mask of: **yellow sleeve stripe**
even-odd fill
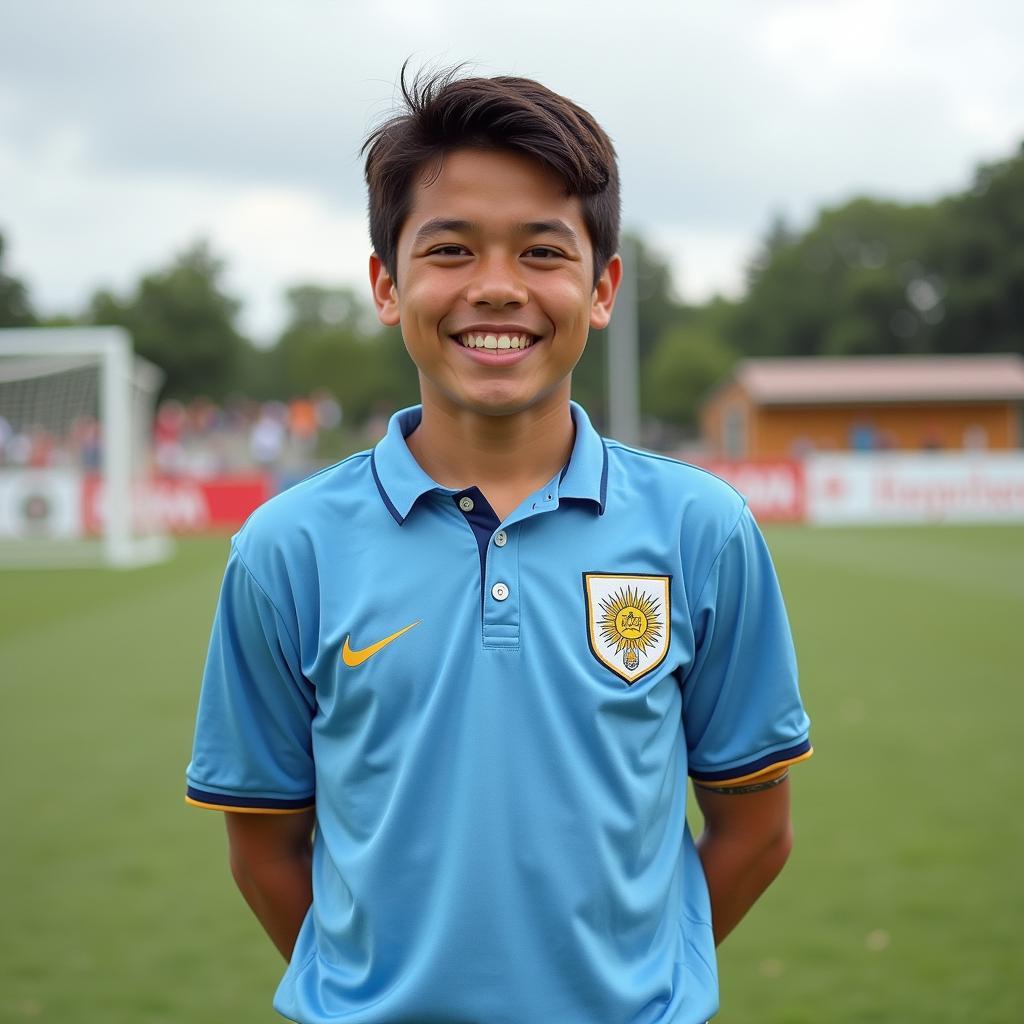
[[[297,808],[268,808],[247,806],[243,807],[225,804],[218,804],[199,801],[186,795],[185,804],[201,808],[234,813],[283,815],[303,813],[314,808],[315,804]]]
[[[810,758],[814,752],[812,747],[799,755],[773,764],[755,772],[733,778],[711,781],[695,780],[702,788],[711,789],[741,785],[754,781],[761,782],[766,782],[774,780],[786,772],[791,765],[799,763]]]

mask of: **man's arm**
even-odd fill
[[[311,872],[312,864],[312,835],[316,811],[310,809],[292,814],[270,814],[229,812],[225,813],[230,853],[230,863],[233,876],[246,901],[284,958],[290,960],[300,927],[312,900]]]
[[[720,944],[779,873],[787,860],[792,845],[789,782],[784,776],[779,782],[766,788],[746,787],[749,791],[728,793],[694,785],[695,797],[704,818],[704,828],[696,843],[703,866],[710,894],[715,943]]]

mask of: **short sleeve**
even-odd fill
[[[810,756],[809,723],[799,694],[796,659],[788,620],[777,578],[764,539],[746,506],[718,554],[691,610],[696,656],[683,684],[683,717],[691,778],[705,786],[727,786],[765,776]]]
[[[195,805],[225,810],[282,813],[300,811],[313,805],[315,788],[311,728],[315,705],[314,687],[301,674],[297,650],[276,607],[246,567],[237,548],[233,545],[222,585],[202,682],[192,759],[187,771],[187,801]]]

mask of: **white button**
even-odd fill
[[[474,509],[474,500],[468,496],[464,496],[459,501],[459,506],[462,511],[468,513]]]
[[[498,601],[503,601],[507,599],[509,595],[509,589],[507,585],[499,582],[494,584],[491,589],[491,593],[494,599]]]
[[[494,542],[497,547],[504,547],[507,543],[508,538],[506,531],[500,530],[494,535]]]

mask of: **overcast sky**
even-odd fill
[[[379,5],[322,0],[0,0],[0,229],[9,244],[9,263],[46,313],[79,308],[96,287],[125,288],[198,237],[207,237],[230,266],[229,286],[244,303],[246,329],[268,337],[280,323],[282,289],[299,281],[364,283],[368,246],[359,147],[367,130],[391,109],[400,62],[473,62],[481,73],[532,76],[589,108],[610,133],[621,157],[625,224],[641,231],[671,260],[679,293],[692,301],[741,289],[744,265],[774,214],[803,225],[818,207],[862,194],[921,201],[965,187],[977,162],[1007,157],[1024,138],[1024,4],[1017,0],[722,0],[712,3],[689,0],[525,0],[496,6],[469,0],[383,0]]]

